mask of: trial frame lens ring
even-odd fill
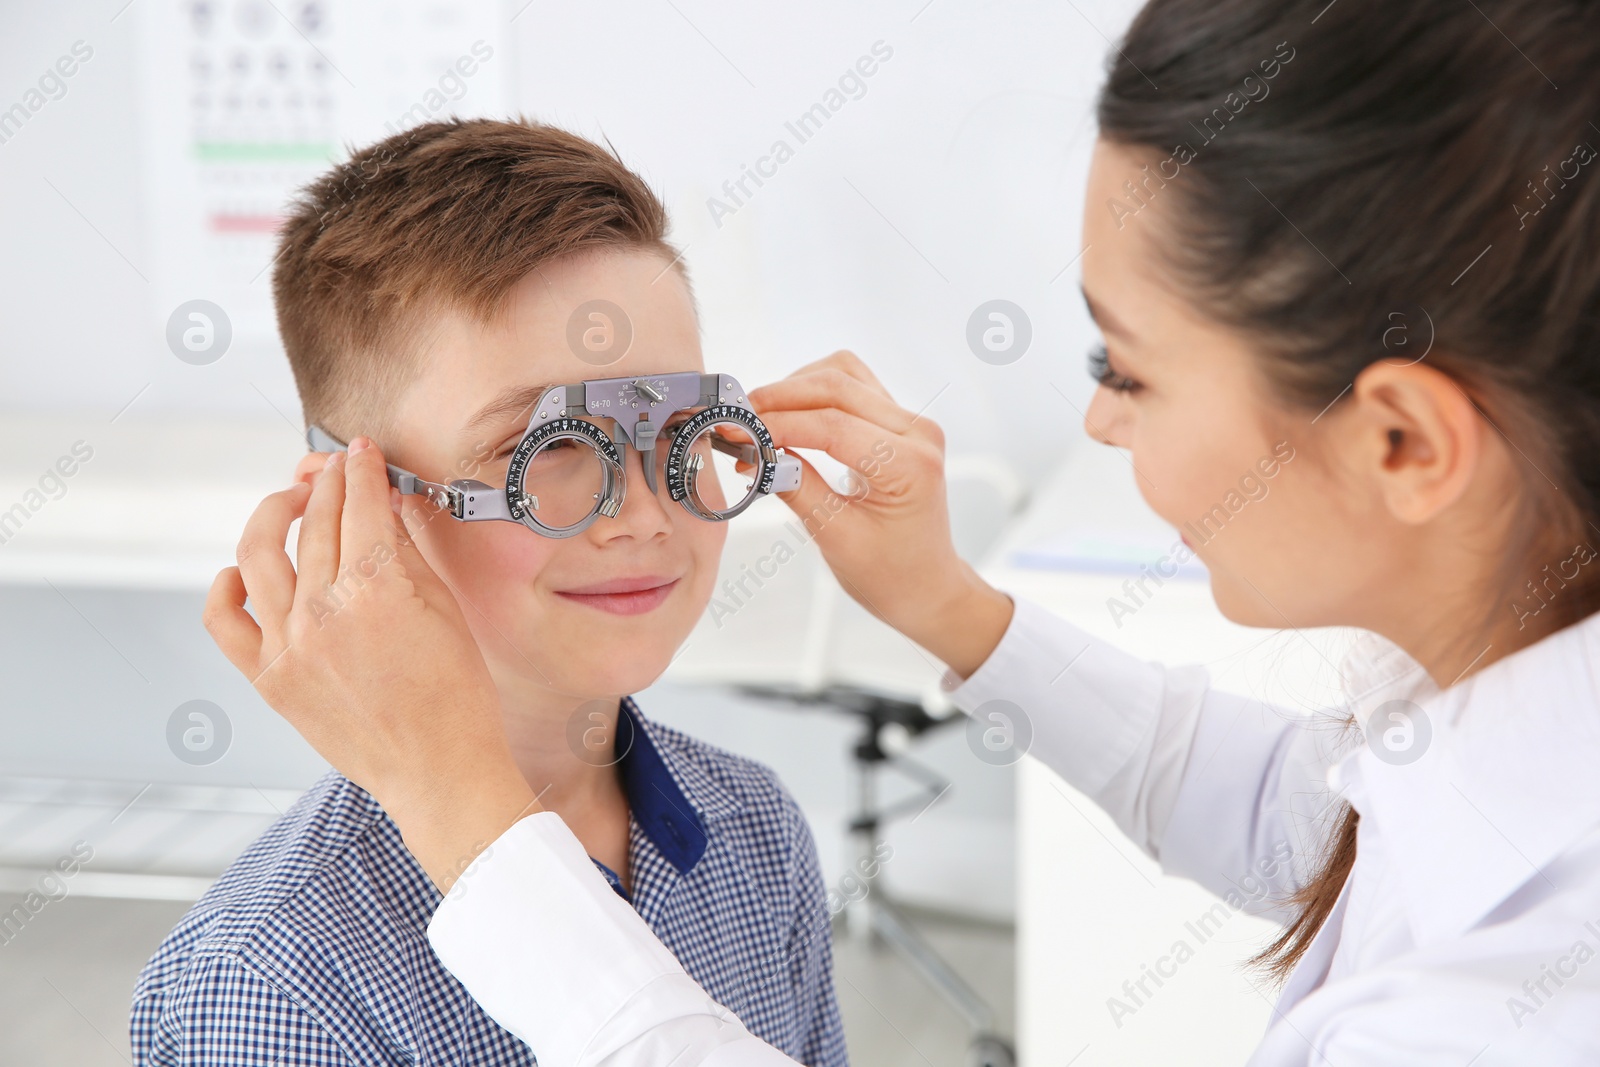
[[[770,492],[776,474],[772,441],[769,432],[758,416],[747,408],[727,404],[708,407],[698,412],[677,426],[666,459],[666,479],[670,496],[697,517],[706,521],[726,521],[741,513],[760,496]],[[699,437],[711,431],[718,423],[733,423],[743,428],[756,443],[756,454],[753,459],[757,466],[751,488],[738,503],[720,510],[708,507],[700,497],[696,485],[690,483],[688,476],[699,472],[690,470],[686,454]]]
[[[615,515],[620,509],[625,474],[620,455],[613,440],[603,429],[582,419],[563,417],[540,425],[525,435],[514,450],[507,468],[505,491],[508,510],[511,517],[544,536],[555,538],[570,537],[585,530],[599,514]],[[529,463],[543,448],[559,440],[574,440],[590,448],[598,460],[601,473],[601,488],[584,517],[569,525],[551,526],[539,520],[532,508],[525,505],[525,480]]]

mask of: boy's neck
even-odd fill
[[[609,745],[618,731],[619,701],[558,701],[543,693],[544,700],[530,700],[525,693],[512,697],[502,692],[502,715],[512,753],[521,771],[545,808],[557,807],[562,799],[583,802],[612,788],[620,789],[616,766],[611,763]],[[603,738],[608,746],[603,754],[592,748],[595,738]],[[574,746],[583,743],[585,734],[591,747],[576,750]],[[583,722],[574,722],[581,714]]]
[[[502,713],[513,758],[544,809],[558,813],[592,856],[617,872],[628,888],[630,881],[626,866],[630,811],[617,766],[612,760],[611,746],[617,735],[620,700],[576,700],[541,689],[499,687]],[[597,738],[605,739],[603,753],[593,746]]]

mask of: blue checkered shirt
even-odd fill
[[[139,1066],[216,1064],[231,1067],[292,1067],[298,1065],[448,1064],[493,1067],[534,1064],[536,1051],[495,1023],[437,960],[425,928],[442,897],[403,843],[398,828],[368,793],[331,771],[233,863],[166,938],[136,981],[130,1024],[132,1050]],[[689,973],[757,1035],[806,1065],[847,1065],[841,1019],[835,998],[825,890],[809,825],[770,769],[644,719],[630,696],[622,701],[615,745],[630,812],[631,903]]]

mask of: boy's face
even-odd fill
[[[700,521],[667,496],[664,481],[651,493],[635,449],[626,449],[626,495],[617,516],[601,516],[572,538],[546,538],[517,523],[500,521],[466,523],[435,513],[416,496],[405,499],[407,521],[426,559],[453,589],[495,678],[585,699],[630,694],[649,685],[663,672],[709,602],[726,533],[724,523]],[[544,265],[516,285],[500,318],[487,328],[455,312],[425,324],[418,378],[404,390],[395,413],[387,459],[433,482],[470,477],[503,487],[508,461],[532,414],[530,406],[546,385],[600,378],[704,370],[693,303],[682,276],[658,254],[632,249],[581,253]],[[632,341],[622,359],[602,366],[580,359],[569,345],[569,322],[576,308],[592,300],[607,300],[623,309],[632,326]],[[475,425],[479,413],[519,388],[530,395]],[[608,594],[618,583],[644,592]],[[598,425],[615,436],[615,423],[601,418]]]

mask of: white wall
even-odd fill
[[[1129,17],[1133,3],[977,4],[940,0],[864,5],[835,0],[783,5],[647,0],[574,4],[510,0],[505,47],[486,68],[509,79],[512,107],[610,141],[665,197],[702,299],[708,360],[763,381],[846,345],[865,355],[901,402],[942,422],[956,451],[995,451],[1035,478],[1082,438],[1079,418],[1050,383],[1081,407],[1090,390],[1082,356],[1090,336],[1075,286],[1081,188],[1094,127],[1089,109],[1107,44]],[[112,415],[138,396],[124,418],[227,412],[293,417],[297,407],[288,368],[274,345],[241,343],[211,367],[186,366],[166,350],[161,329],[171,308],[159,300],[154,182],[142,154],[153,129],[183,110],[184,72],[171,56],[142,45],[142,22],[177,0],[109,0],[75,5],[7,5],[0,41],[0,108],[21,100],[40,74],[81,40],[94,54],[0,149],[8,234],[0,249],[0,287],[9,311],[0,341],[0,410],[90,408]],[[893,57],[719,229],[706,200],[758,158],[878,40]],[[1012,366],[982,364],[965,344],[966,320],[979,303],[999,297],[1019,303],[1033,322],[1032,349]],[[421,95],[432,83],[408,73],[335,87],[358,100],[348,137],[370,140],[395,100]],[[361,40],[385,30],[371,0],[331,5],[359,22],[347,37]],[[266,277],[249,286],[238,319],[267,313]],[[480,78],[453,107],[466,114],[494,91]],[[435,43],[440,56],[464,53],[478,28]],[[356,70],[358,59],[327,46],[333,63]]]

